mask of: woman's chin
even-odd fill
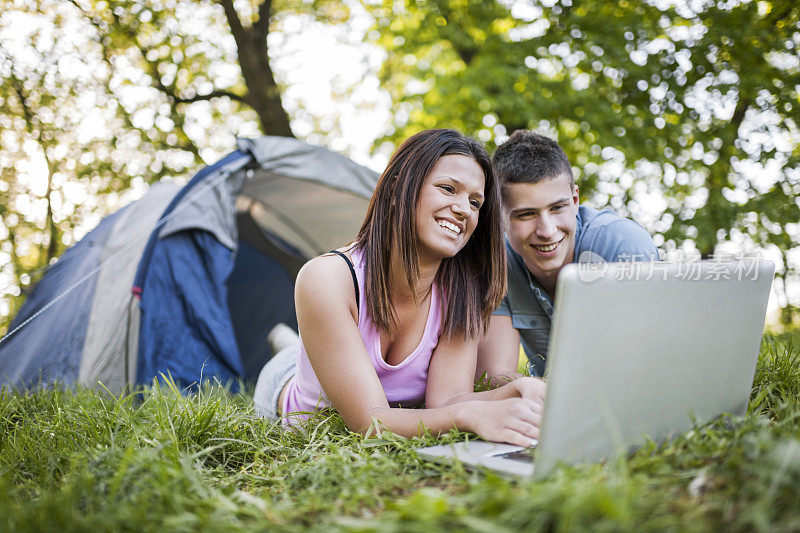
[[[463,250],[464,246],[461,245],[459,246],[439,247],[435,249],[430,250],[429,256],[438,258],[438,260],[442,260],[454,257]]]

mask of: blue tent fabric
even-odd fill
[[[233,272],[228,281],[228,306],[234,328],[237,344],[244,366],[244,380],[254,381],[262,367],[273,355],[267,341],[267,337],[272,328],[279,323],[284,323],[297,330],[293,291],[293,277],[275,260],[244,241],[240,239]]]
[[[234,252],[218,242],[214,236],[203,230],[186,230],[161,239],[153,246],[147,275],[142,288],[140,335],[136,382],[141,383],[164,374],[185,386],[199,383],[214,376],[222,383],[230,382],[234,386],[244,370],[238,351],[228,309],[226,282],[234,267]]]
[[[252,161],[252,156],[238,150],[227,155],[217,162],[204,168],[194,175],[187,185],[174,197],[159,219],[159,224],[172,214],[189,193],[197,188],[202,182],[227,165],[235,164],[237,168],[243,166]],[[149,268],[154,248],[158,242],[160,237],[160,229],[152,233],[145,247],[134,281],[134,287],[141,289],[147,276],[147,269]]]
[[[44,311],[29,324],[36,327],[24,327],[0,343],[0,383],[7,382],[20,387],[41,383],[46,385],[55,381],[64,382],[73,382],[77,380],[88,322],[91,301],[94,294],[96,277],[90,277]],[[68,250],[48,271],[37,284],[8,328],[10,332],[83,278],[100,264],[103,254],[103,245],[113,230],[115,221],[125,210],[121,210],[106,217],[77,244]]]

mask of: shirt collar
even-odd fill
[[[583,224],[581,216],[581,207],[579,204],[576,216],[577,221],[576,226],[574,248],[573,262],[577,262],[577,258],[580,256],[578,251],[582,233],[583,231]]]
[[[511,260],[517,262],[525,273],[528,284],[538,301],[549,316],[552,316],[554,309],[554,304],[552,299],[547,292],[532,275],[524,261],[524,260],[510,245],[506,247]]]

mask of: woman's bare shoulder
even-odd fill
[[[312,298],[318,302],[337,301],[355,305],[355,295],[352,278],[347,264],[344,259],[336,254],[325,254],[312,259],[303,266],[298,273],[296,281],[296,296],[299,300],[305,297]]]

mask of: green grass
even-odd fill
[[[198,531],[281,530],[404,531],[455,530],[483,531],[684,530],[797,531],[800,527],[800,353],[786,338],[764,340],[747,417],[726,417],[698,427],[660,447],[649,445],[629,457],[601,464],[561,468],[544,481],[522,481],[421,461],[412,450],[416,447],[465,437],[455,433],[439,438],[404,439],[384,432],[366,439],[347,432],[339,416],[324,412],[296,431],[288,431],[254,416],[251,399],[212,386],[192,395],[183,395],[173,386],[161,384],[120,399],[90,390],[58,388],[28,393],[0,392],[0,531],[88,530],[127,531]]]

